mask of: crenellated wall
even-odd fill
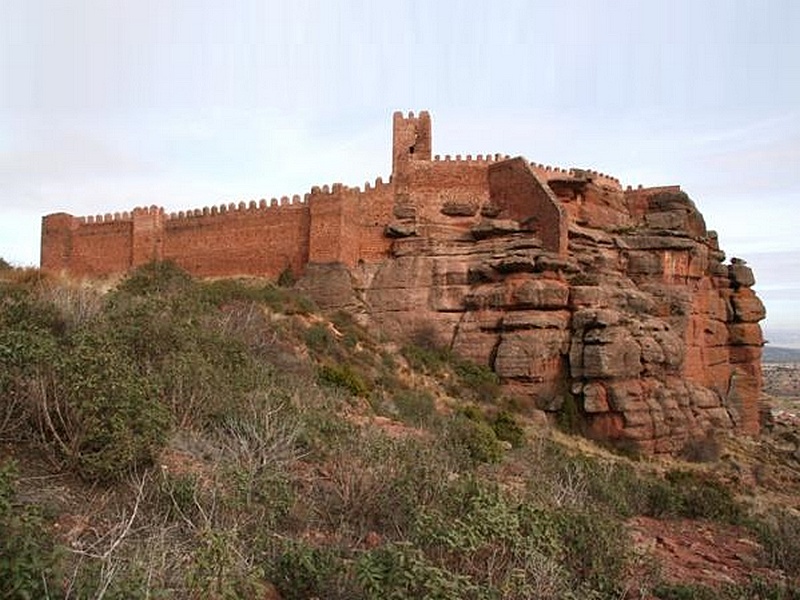
[[[715,234],[707,230],[700,212],[679,186],[623,188],[616,178],[590,170],[547,166],[504,155],[433,156],[430,114],[393,115],[392,177],[359,188],[337,184],[314,187],[303,196],[226,204],[168,214],[160,207],[137,208],[130,212],[78,218],[61,212],[43,217],[41,255],[42,269],[92,277],[124,272],[152,260],[171,260],[194,275],[219,277],[243,275],[276,278],[288,268],[322,307],[360,310],[376,325],[400,335],[424,326],[458,353],[491,367],[500,377],[506,392],[544,413],[558,412],[568,401],[578,406],[586,435],[632,443],[645,452],[676,452],[683,444],[718,428],[758,433],[763,307],[752,289],[754,276],[741,260],[726,265]]]
[[[471,228],[494,212],[490,172],[498,173],[523,160],[501,155],[432,156],[431,116],[423,110],[419,115],[396,113],[393,118],[393,174],[387,183],[380,178],[359,188],[337,184],[312,188],[308,194],[287,198],[234,203],[169,213],[156,206],[137,208],[131,212],[82,217],[59,213],[43,217],[41,257],[41,268],[81,276],[99,276],[120,273],[152,260],[171,260],[197,276],[249,275],[275,277],[288,268],[299,276],[308,264],[338,263],[351,267],[361,263],[375,263],[389,256],[392,240],[386,230],[398,218],[417,234],[433,231],[448,232],[455,238],[466,236]],[[515,205],[514,211],[498,216],[526,220],[526,227],[535,227],[547,246],[558,253],[565,249],[566,214],[545,184],[551,180],[583,176],[590,171],[566,170],[525,163],[528,175],[515,181],[517,200],[502,200]],[[604,175],[593,174],[597,181],[612,181]]]

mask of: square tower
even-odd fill
[[[420,112],[419,116],[415,117],[412,111],[406,117],[399,111],[393,114],[393,157],[392,172],[393,178],[402,178],[406,171],[405,166],[412,160],[430,161],[432,148],[431,121],[429,113],[425,111]]]

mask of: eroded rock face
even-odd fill
[[[634,443],[647,452],[670,452],[713,428],[734,428],[755,435],[759,427],[763,306],[752,290],[754,275],[744,262],[734,258],[729,265],[692,201],[677,187],[623,190],[615,178],[586,170],[549,167],[501,155],[433,156],[430,114],[393,115],[392,176],[360,189],[339,185],[315,187],[303,197],[206,208],[169,215],[156,205],[121,214],[82,218],[60,213],[43,218],[42,269],[81,276],[117,273],[153,260],[172,260],[195,276],[257,276],[277,278],[287,272],[303,276],[298,284],[324,307],[349,310],[398,335],[411,337],[417,328],[436,333],[440,343],[477,362],[491,366],[502,379],[506,392],[534,411],[579,410],[588,436]]]
[[[419,327],[434,328],[442,344],[477,362],[491,366],[502,379],[506,392],[524,401],[532,409],[555,414],[568,402],[576,403],[589,436],[631,444],[648,453],[677,452],[688,440],[705,435],[709,430],[737,428],[752,435],[758,432],[758,399],[761,383],[760,361],[762,338],[758,321],[764,317],[764,308],[752,289],[754,274],[740,259],[726,265],[713,232],[707,232],[702,218],[691,200],[677,188],[625,191],[581,178],[565,179],[547,184],[568,217],[568,248],[560,252],[544,248],[539,232],[517,219],[486,201],[494,217],[486,218],[480,202],[449,200],[436,223],[409,220],[386,233],[393,237],[391,257],[381,263],[352,270],[353,294],[367,318],[401,336]],[[447,228],[447,218],[460,221]],[[343,280],[340,273],[336,281],[339,291]]]

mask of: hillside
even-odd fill
[[[800,363],[800,349],[776,346],[768,344],[764,347],[763,360],[766,363],[779,363],[783,362],[788,363]]]
[[[42,218],[41,269],[78,277],[119,276],[152,261],[171,261],[196,277],[297,278],[297,287],[324,309],[358,314],[368,326],[401,338],[423,330],[428,344],[447,347],[496,373],[505,392],[525,402],[542,420],[555,418],[576,403],[585,435],[649,454],[673,454],[714,431],[729,430],[750,436],[759,434],[763,304],[754,290],[755,275],[744,259],[727,256],[693,200],[679,186],[625,187],[613,177],[587,169],[562,169],[500,154],[442,158],[433,153],[432,116],[424,110],[418,114],[395,112],[392,121],[392,177],[356,189],[340,184],[316,186],[301,197],[223,204],[170,213],[155,205],[121,213],[83,216],[55,213]]]
[[[800,520],[795,507],[800,488],[799,435],[782,423],[759,442],[724,433],[685,445],[681,458],[651,458],[607,449],[573,435],[582,422],[579,405],[568,406],[551,421],[535,418],[518,399],[503,393],[495,374],[438,346],[434,332],[421,328],[402,341],[362,327],[346,312],[324,313],[292,288],[287,277],[281,287],[263,280],[197,280],[167,263],[145,265],[120,282],[89,285],[53,279],[38,272],[5,270],[0,278],[0,598],[544,598],[800,598]]]

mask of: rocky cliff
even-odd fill
[[[436,214],[409,195],[395,205],[395,219],[385,230],[391,241],[390,256],[380,262],[349,267],[340,264],[310,265],[301,284],[325,306],[353,309],[374,323],[402,336],[426,329],[455,352],[492,367],[501,378],[506,392],[534,410],[550,413],[577,408],[586,435],[631,444],[648,453],[674,452],[712,430],[735,428],[752,435],[759,432],[758,402],[761,384],[760,356],[763,341],[759,324],[765,309],[751,288],[755,277],[742,260],[734,259],[729,264],[692,200],[677,187],[623,191],[615,181],[585,171],[542,171],[517,158],[494,166],[513,163],[541,186],[558,209],[565,232],[563,245],[535,222],[531,201],[520,203],[518,190],[492,185],[485,196],[451,194],[438,201]]]
[[[425,113],[393,116],[392,178],[358,189],[337,184],[313,188],[302,198],[233,204],[169,214],[155,206],[117,215],[77,218],[63,212],[43,218],[42,268],[84,277],[119,273],[152,260],[171,260],[198,277],[247,275],[275,278],[291,272],[322,306],[354,310],[370,323],[409,338],[421,330],[456,352],[493,368],[501,378],[508,394],[533,411],[578,413],[586,435],[635,444],[646,452],[672,452],[713,429],[734,429],[755,435],[758,431],[762,338],[759,324],[765,310],[752,290],[753,274],[741,259],[728,263],[696,207],[679,187],[623,189],[615,178],[587,170],[551,168],[500,155],[432,157],[431,115]]]

